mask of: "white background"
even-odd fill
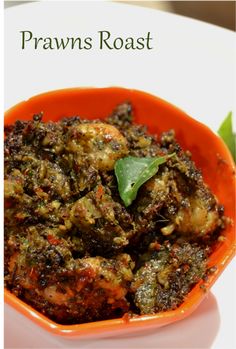
[[[235,34],[227,30],[172,14],[120,4],[93,2],[70,2],[48,2],[28,4],[7,9],[5,15],[5,109],[38,93],[60,88],[82,86],[120,86],[141,89],[159,96],[178,106],[192,116],[216,130],[228,111],[233,110],[235,105]],[[68,341],[51,335],[39,328],[7,305],[5,313],[5,348],[140,348],[200,348],[229,349],[236,348],[235,327],[236,320],[235,315],[235,260],[225,271],[213,288],[207,299],[202,303],[195,313],[185,320],[167,327],[133,336],[108,339]],[[153,37],[154,49],[149,51],[101,51],[95,46],[93,50],[85,51],[74,50],[56,51],[34,50],[31,46],[22,51],[19,30],[31,30],[35,37],[93,36],[96,41],[97,30],[109,30],[114,36],[144,36],[149,30]]]

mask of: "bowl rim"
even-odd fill
[[[4,298],[5,302],[34,322],[46,330],[57,335],[71,337],[79,337],[93,334],[113,332],[116,330],[124,330],[137,329],[147,327],[159,327],[183,319],[194,311],[207,294],[212,286],[218,278],[225,268],[235,255],[236,247],[236,241],[228,246],[225,252],[224,257],[220,259],[220,264],[216,270],[209,277],[207,281],[200,280],[187,295],[183,303],[176,309],[158,313],[151,315],[141,315],[127,316],[127,313],[121,318],[112,319],[72,325],[62,325],[55,322],[44,315],[11,293],[8,289],[4,288]],[[167,106],[181,113],[182,119],[190,119],[194,125],[208,133],[210,137],[215,137],[221,148],[225,158],[230,166],[235,170],[235,165],[231,155],[227,147],[218,135],[205,125],[189,116],[184,111],[161,98],[140,90],[123,88],[124,87],[75,87],[73,88],[65,88],[38,94],[25,101],[21,102],[10,108],[5,112],[4,123],[11,113],[19,107],[35,99],[47,97],[54,94],[73,93],[91,93],[95,91],[107,92],[113,90],[115,93],[120,91],[132,93],[141,94],[148,98],[154,99]],[[233,176],[235,185],[235,176]],[[200,287],[204,284],[204,288]]]

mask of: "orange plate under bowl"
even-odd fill
[[[200,287],[203,282],[199,282],[187,296],[183,304],[175,310],[159,313],[154,315],[138,316],[131,318],[126,317],[115,319],[75,325],[60,325],[49,319],[6,290],[5,291],[5,301],[28,318],[52,333],[65,336],[88,336],[102,334],[117,334],[121,332],[134,332],[141,329],[159,327],[163,326],[184,318],[193,312],[204,298],[211,287],[233,257],[235,253],[235,169],[233,160],[226,146],[220,138],[204,125],[191,118],[179,109],[157,97],[140,91],[113,87],[115,88],[78,88],[58,90],[38,95],[16,105],[5,113],[5,124],[11,124],[18,120],[30,120],[34,114],[44,111],[43,121],[56,121],[62,118],[77,115],[87,119],[102,118],[108,116],[117,104],[127,101],[132,103],[134,111],[134,122],[147,125],[149,132],[156,134],[171,129],[175,130],[177,140],[183,148],[191,151],[193,160],[202,171],[204,179],[225,209],[225,215],[232,219],[232,225],[228,225],[224,233],[226,239],[220,243],[210,257],[209,266],[216,266],[216,270],[204,284],[204,290]]]

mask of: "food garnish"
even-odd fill
[[[148,158],[147,157],[141,158],[129,156],[118,160],[115,165],[115,174],[117,179],[119,192],[122,199],[126,207],[130,206],[135,199],[138,191],[141,186],[157,173],[160,165],[164,163],[175,154],[171,154],[162,157],[158,157]]]
[[[232,112],[229,112],[228,114],[222,123],[218,131],[219,136],[221,137],[228,147],[230,151],[235,162],[236,162],[236,135],[233,131],[232,118]]]

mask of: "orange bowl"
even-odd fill
[[[89,336],[101,333],[133,332],[145,328],[155,328],[163,326],[184,318],[193,312],[204,298],[211,287],[233,257],[235,253],[235,168],[233,160],[227,148],[221,139],[205,126],[188,116],[184,112],[159,98],[140,91],[121,88],[72,88],[44,93],[16,105],[5,113],[5,124],[10,124],[18,120],[30,120],[34,114],[43,111],[45,121],[51,120],[56,121],[63,117],[78,115],[88,119],[103,118],[110,114],[116,105],[125,101],[130,101],[134,108],[134,122],[147,125],[149,132],[157,134],[171,129],[175,130],[177,140],[183,148],[191,151],[193,159],[202,172],[204,179],[225,209],[225,215],[231,218],[232,224],[228,225],[224,232],[225,240],[219,243],[209,258],[209,267],[216,266],[215,272],[209,276],[207,282],[200,281],[186,297],[184,302],[175,310],[158,313],[154,315],[136,316],[132,317],[124,316],[122,318],[75,325],[62,325],[55,323],[9,292],[5,289],[5,299],[7,303],[45,329],[55,334],[67,336]]]

